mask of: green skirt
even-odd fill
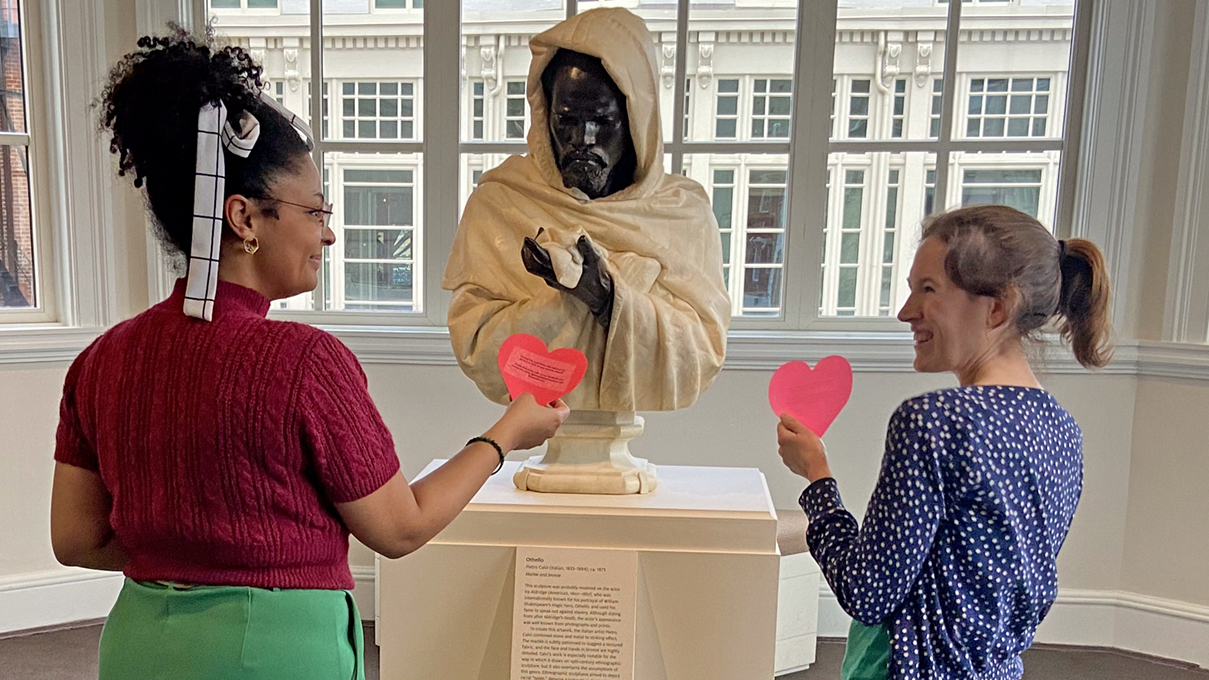
[[[350,592],[338,590],[267,589],[221,586],[175,586],[127,580],[104,626],[99,648],[99,680],[364,680],[363,637],[359,613]]]
[[[889,635],[885,624],[870,626],[862,624],[854,619],[851,623],[841,670],[841,680],[887,680],[890,652]]]

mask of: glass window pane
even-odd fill
[[[714,214],[717,222],[720,229],[727,230],[731,228],[732,224],[733,196],[733,188],[724,186],[714,186],[712,194],[712,205]]]
[[[951,177],[960,180],[960,201],[964,204],[1005,204],[1032,215],[1048,227],[1052,227],[1056,206],[1058,189],[1057,182],[1060,154],[1057,150],[1036,153],[986,154],[954,153]]]
[[[9,132],[26,132],[25,91],[25,80],[21,31],[21,4],[14,0],[1,0],[0,5],[3,14],[0,25],[3,29],[3,35],[0,35],[0,56],[3,60],[4,72],[4,80],[2,96],[0,100],[0,131]]]
[[[744,272],[743,295],[742,307],[745,315],[757,315],[775,313],[779,308],[781,297],[781,284],[782,270],[778,268],[746,268]]]
[[[344,253],[347,259],[390,259],[411,261],[413,252],[413,232],[409,229],[354,229],[346,227]]]
[[[770,233],[751,233],[747,234],[746,262],[753,264],[781,264],[784,260],[783,248],[784,244],[784,232]]]
[[[4,146],[0,148],[0,309],[39,307],[38,293],[36,289],[33,226],[30,202],[28,153],[24,147]]]

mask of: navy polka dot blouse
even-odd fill
[[[881,471],[861,527],[843,506],[834,478],[816,480],[799,500],[809,519],[808,545],[843,609],[862,624],[886,624],[891,640],[890,679],[1017,680],[1024,674],[1020,653],[1031,645],[1036,626],[1045,617],[1057,594],[1056,560],[1082,491],[1082,433],[1072,418],[1046,391],[1032,388],[973,386],[929,393],[904,402],[890,419]]]

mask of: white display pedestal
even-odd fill
[[[763,475],[757,469],[661,466],[658,491],[644,495],[607,496],[522,492],[511,483],[520,463],[509,462],[476,496],[461,515],[426,546],[401,560],[378,559],[379,619],[377,630],[382,680],[507,680],[510,676],[516,548],[522,546],[636,551],[638,564],[634,677],[643,680],[746,680],[773,677],[780,559],[777,547],[775,511]],[[432,461],[423,476],[443,461]]]

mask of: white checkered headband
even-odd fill
[[[206,103],[201,107],[198,119],[192,237],[183,310],[186,315],[207,321],[211,321],[216,294],[225,197],[226,166],[223,149],[242,158],[248,158],[260,137],[260,123],[251,112],[245,111],[240,114],[238,131],[229,123],[225,104],[220,101],[216,104]],[[313,135],[308,125],[262,90],[259,100],[288,120],[311,151],[314,147]]]

